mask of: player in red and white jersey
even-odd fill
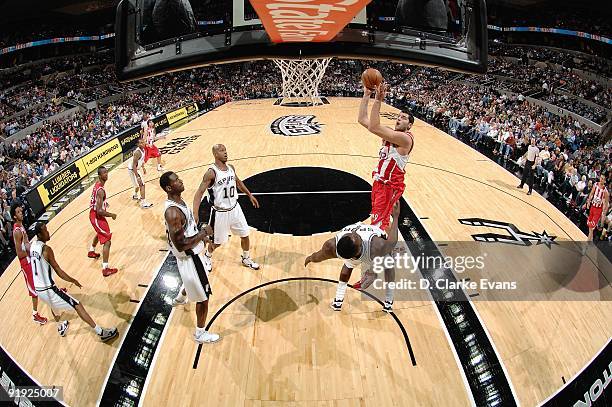
[[[598,183],[595,184],[589,194],[585,207],[589,209],[589,216],[587,221],[587,225],[589,230],[588,237],[589,242],[593,240],[593,232],[600,221],[603,223],[605,220],[605,216],[607,212],[609,204],[609,192],[606,186],[606,180],[605,175],[602,174]]]
[[[47,319],[39,314],[37,310],[38,306],[38,296],[35,289],[29,253],[30,251],[30,243],[25,229],[22,222],[24,217],[23,208],[20,202],[16,201],[10,206],[10,214],[14,222],[13,231],[13,238],[17,255],[21,266],[21,270],[25,280],[27,289],[32,301],[33,310],[32,311],[32,320],[42,325],[46,323]]]
[[[382,139],[382,146],[379,152],[379,162],[373,173],[371,224],[378,226],[386,233],[389,226],[392,209],[394,205],[401,197],[405,188],[404,178],[405,174],[405,167],[408,161],[408,157],[414,145],[414,137],[409,131],[414,122],[414,118],[410,113],[402,111],[397,117],[394,129],[380,124],[380,108],[386,94],[387,86],[384,82],[376,88],[376,96],[369,119],[368,115],[368,104],[371,93],[370,89],[364,88],[364,95],[361,101],[358,120],[360,124]]]
[[[119,271],[115,268],[109,268],[108,264],[110,251],[112,234],[106,218],[111,217],[115,220],[117,215],[107,211],[108,205],[106,201],[106,195],[104,187],[108,177],[108,170],[104,166],[98,167],[98,179],[94,186],[90,200],[90,208],[89,219],[96,233],[88,253],[88,257],[97,259],[100,255],[95,252],[95,246],[99,243],[103,245],[102,256],[102,273],[105,278]]]
[[[163,171],[163,168],[161,164],[161,154],[158,148],[154,144],[155,140],[159,138],[156,136],[156,132],[154,124],[152,120],[148,120],[146,130],[145,128],[143,136],[145,139],[145,149],[144,164],[151,158],[157,158],[157,171]]]

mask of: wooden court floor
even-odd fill
[[[147,379],[142,405],[261,406],[470,406],[470,390],[431,297],[395,302],[395,313],[406,329],[418,364],[412,365],[396,323],[375,304],[350,291],[340,314],[328,308],[336,286],[322,281],[293,281],[269,285],[248,293],[227,307],[213,325],[224,339],[202,349],[197,370],[192,368],[197,347],[192,338],[195,316],[193,303],[173,310]],[[324,167],[345,171],[371,182],[371,171],[377,161],[379,140],[356,123],[359,99],[331,98],[329,105],[307,108],[274,107],[272,100],[231,102],[171,132],[159,146],[193,135],[178,153],[164,156],[164,167],[177,172],[185,184],[184,199],[190,203],[205,169],[213,161],[210,149],[214,143],[226,144],[231,162],[242,179],[273,169],[302,166]],[[522,231],[546,232],[565,242],[586,240],[583,233],[541,196],[516,189],[517,178],[459,141],[417,119],[413,131],[417,141],[407,169],[407,188],[403,196],[435,241],[472,241],[472,234],[497,231],[461,224],[457,219],[478,218],[509,222]],[[99,325],[116,325],[124,336],[132,318],[145,291],[165,257],[164,198],[153,163],[147,166],[147,199],[155,204],[150,210],[141,210],[131,198],[130,180],[124,164],[110,173],[107,188],[111,211],[119,214],[116,221],[109,220],[113,235],[110,264],[119,268],[119,273],[106,279],[100,273],[100,263],[85,257],[93,234],[88,218],[89,190],[73,201],[49,223],[50,242],[59,263],[82,283],[83,289],[63,284],[82,302]],[[525,406],[537,405],[563,385],[562,376],[569,378],[579,371],[612,335],[611,311],[609,283],[586,301],[525,301],[474,301],[474,305],[504,365],[518,402]],[[41,327],[30,322],[30,302],[16,261],[0,276],[0,344],[40,384],[64,386],[65,404],[85,407],[97,403],[122,339],[103,345],[74,314],[68,335],[60,339],[53,322]],[[253,230],[251,256],[263,266],[258,272],[240,266],[240,242],[236,237],[215,252],[209,316],[234,297],[255,286],[280,279],[305,276],[338,279],[340,260],[303,266],[304,257],[318,248],[332,233],[310,236],[272,235]],[[302,137],[282,137],[271,133],[269,124],[284,115],[314,115],[321,125],[321,133]],[[515,259],[516,265],[502,270],[510,276],[541,281],[540,265],[525,257]],[[592,273],[594,267],[586,257],[582,267]],[[50,311],[42,304],[41,313],[51,318]],[[383,110],[390,113],[396,110],[386,105]]]

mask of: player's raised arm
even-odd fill
[[[229,165],[234,171],[236,183],[239,190],[244,193],[248,196],[252,204],[255,208],[259,208],[259,203],[258,201],[248,189],[246,186],[238,176],[235,169],[233,165]]]
[[[202,180],[194,196],[193,203],[193,212],[196,224],[199,222],[199,209],[203,196],[206,191],[214,181],[215,177],[214,171],[210,167],[204,175]]]
[[[329,259],[336,258],[335,239],[331,239],[327,240],[319,251],[315,252],[308,256],[305,260],[304,267],[308,266],[308,264],[312,262],[316,263],[324,261]]]
[[[369,128],[370,122],[368,115],[368,105],[369,101],[372,91],[364,86],[364,94],[360,103],[359,111],[358,116],[358,121],[361,125],[367,129]]]
[[[380,108],[386,94],[387,86],[385,83],[381,83],[377,88],[375,100],[373,104],[370,116],[368,130],[385,140],[399,146],[411,150],[412,148],[413,139],[404,132],[394,130],[386,126],[381,125],[380,120]]]

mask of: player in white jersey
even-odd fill
[[[211,343],[220,340],[220,335],[205,331],[205,326],[208,309],[209,298],[212,292],[208,277],[212,266],[210,261],[203,253],[208,236],[212,231],[209,227],[199,231],[193,214],[189,206],[183,201],[181,194],[185,189],[183,183],[174,172],[166,172],[160,178],[160,185],[167,194],[164,215],[169,246],[176,259],[179,273],[183,283],[178,296],[173,300],[173,305],[184,304],[189,300],[196,303],[196,309],[197,325],[194,336],[195,341],[202,343]]]
[[[214,239],[206,251],[206,256],[211,257],[214,250],[222,244],[228,241],[230,232],[237,235],[241,238],[241,246],[243,251],[241,259],[243,265],[257,271],[260,266],[251,259],[249,251],[250,247],[249,234],[250,230],[238,200],[238,189],[246,194],[255,208],[259,208],[258,201],[238,177],[233,166],[227,163],[228,157],[226,147],[221,144],[215,144],[212,149],[215,164],[207,170],[199,187],[194,197],[193,206],[193,211],[196,217],[196,223],[199,219],[199,208],[204,194],[207,189],[212,207],[208,223],[213,227]]]
[[[390,255],[397,242],[400,207],[399,202],[393,206],[393,219],[387,240],[383,231],[377,226],[358,223],[344,228],[333,238],[326,241],[320,250],[312,254],[305,259],[305,268],[311,262],[316,263],[335,258],[342,258],[344,262],[340,275],[335,297],[331,305],[334,310],[340,312],[352,270],[361,264],[363,274],[369,277],[362,277],[361,289],[365,289],[375,280],[375,274],[372,269],[373,258]],[[391,313],[393,302],[393,290],[386,285],[383,311]],[[395,269],[385,269],[385,282],[391,282],[395,281]]]
[[[145,185],[143,180],[146,169],[144,168],[145,150],[145,141],[142,137],[138,142],[136,150],[134,151],[132,159],[129,160],[127,167],[130,178],[135,189],[133,196],[133,200],[139,200],[141,208],[149,208],[153,205],[146,200],[145,191]],[[140,197],[137,195],[140,190]]]
[[[30,251],[30,255],[32,262],[32,266],[34,285],[39,298],[43,301],[48,304],[58,325],[57,329],[61,336],[65,336],[69,324],[68,320],[60,321],[60,316],[55,312],[70,309],[74,309],[82,320],[86,322],[96,333],[102,341],[107,341],[118,335],[117,328],[107,329],[98,326],[91,317],[80,302],[66,292],[58,288],[54,281],[54,273],[64,280],[74,284],[81,289],[82,287],[78,280],[70,276],[60,267],[55,258],[53,250],[46,244],[50,239],[50,235],[44,222],[37,222],[33,228],[39,240],[31,243]]]

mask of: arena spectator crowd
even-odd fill
[[[501,56],[517,58],[523,61],[530,60],[556,64],[568,68],[575,68],[590,72],[596,73],[608,77],[612,77],[612,62],[602,58],[582,53],[565,51],[557,48],[552,48],[529,46],[509,45],[493,41],[489,43],[489,54],[492,56]]]
[[[588,4],[583,7],[579,4],[574,3],[573,7],[569,10],[559,7],[551,11],[550,4],[544,4],[539,10],[535,4],[527,10],[513,8],[511,13],[506,13],[501,10],[496,16],[489,16],[488,24],[506,27],[519,26],[523,26],[567,29],[605,36],[609,38],[612,37],[612,23],[609,18],[609,14],[605,13],[597,14],[590,10]]]

